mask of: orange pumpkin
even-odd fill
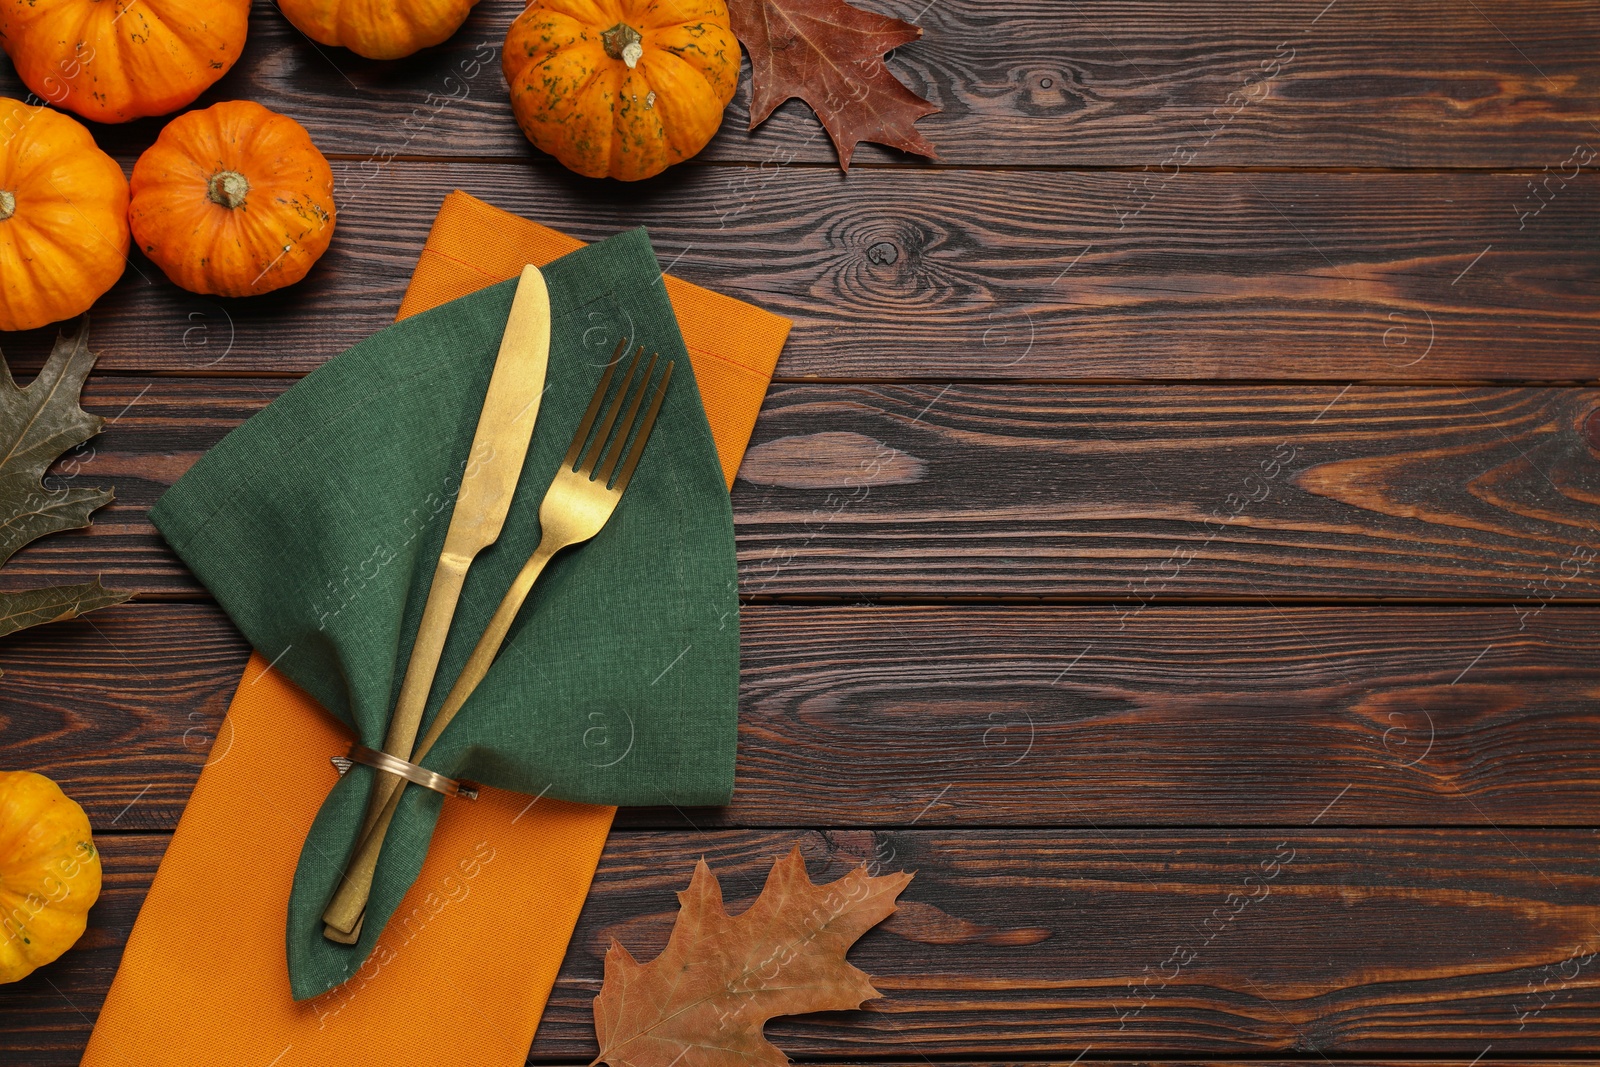
[[[81,314],[123,274],[129,246],[127,218],[128,184],[118,164],[97,148],[88,130],[74,119],[43,107],[32,107],[12,99],[0,98],[0,281],[0,331],[29,329]]]
[[[55,960],[79,939],[86,928],[87,913],[98,897],[102,886],[101,863],[84,810],[48,778],[30,771],[0,772],[0,984],[18,981],[39,967]]]
[[[443,42],[454,34],[467,17],[476,0],[279,0],[279,8],[297,28],[317,42],[347,48],[365,57],[375,59],[396,59]]]
[[[249,101],[232,101],[184,114],[170,123],[135,165],[131,182],[130,220],[134,242],[177,285],[192,292],[234,297],[265,293],[301,280],[330,244],[335,225],[332,171],[300,123]]]
[[[741,56],[724,0],[534,0],[512,24],[501,57],[518,123],[531,141],[574,171],[592,177],[609,176],[628,181],[646,178],[698,153],[715,134],[737,83]]]
[[[240,55],[246,38],[250,0],[0,0],[0,40],[24,83],[43,100],[95,121],[113,123],[172,112],[190,103],[231,68]]]

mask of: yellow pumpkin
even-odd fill
[[[135,165],[131,183],[130,220],[134,242],[177,285],[192,292],[237,297],[265,293],[301,280],[330,244],[335,225],[332,170],[299,122],[249,101],[232,101],[184,114],[170,123]]]
[[[608,176],[627,181],[644,179],[698,153],[716,132],[736,88],[741,56],[724,0],[534,0],[511,25],[501,58],[516,117],[528,139],[572,170],[590,177]]]
[[[97,148],[88,130],[67,115],[0,97],[0,330],[30,329],[81,314],[123,274],[129,246],[127,218],[128,185],[118,164]]]
[[[313,40],[324,44],[344,47],[365,57],[375,59],[396,59],[441,43],[453,35],[467,17],[477,0],[278,0],[278,6],[291,23]]]
[[[59,957],[80,938],[86,927],[88,912],[101,890],[101,864],[84,811],[48,778],[30,771],[0,772],[0,984],[17,981]]]
[[[24,83],[43,100],[97,122],[116,123],[147,116],[167,114],[190,103],[231,68],[242,52],[246,37],[250,0],[0,0],[0,40]]]

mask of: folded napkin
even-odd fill
[[[557,556],[542,576],[486,676],[422,763],[433,771],[531,795],[608,805],[717,805],[731,796],[738,682],[738,612],[731,508],[714,445],[659,267],[643,230],[635,230],[569,254],[544,267],[552,318],[549,370],[536,428],[502,535],[472,563],[434,682],[427,717],[442,703],[506,589],[540,541],[539,506],[620,338],[676,361],[679,368],[642,461],[618,510],[594,540]],[[444,539],[517,284],[511,279],[405,319],[324,364],[210,450],[152,509],[151,520],[257,649],[274,656],[276,668],[358,733],[367,746],[381,749]],[[359,763],[330,792],[301,853],[288,915],[288,961],[297,1000],[345,981],[363,961],[420,869],[444,796],[432,790],[407,789],[385,842],[356,948],[326,940],[320,916],[358,839],[375,772]]]
[[[259,652],[249,667],[132,935],[85,1059],[85,1064],[279,1061],[280,1065],[347,1062],[508,1064],[522,1062],[610,824],[611,809],[554,800],[557,780],[566,791],[617,789],[642,803],[726,794],[714,757],[692,773],[679,770],[649,786],[639,771],[684,743],[678,720],[708,720],[681,706],[670,729],[657,715],[658,704],[628,705],[635,725],[617,727],[614,707],[596,708],[605,721],[580,719],[591,744],[551,742],[541,759],[550,781],[517,795],[486,788],[478,802],[450,801],[444,808],[419,877],[399,902],[397,915],[351,982],[302,1004],[292,1002],[283,939],[290,873],[319,802],[334,778],[326,758],[346,748],[351,734],[279,674],[293,654],[246,631],[258,646],[282,657],[273,669]],[[677,311],[710,414],[721,487],[732,478],[788,325],[783,320],[658,274],[652,264],[644,281],[665,289]],[[519,272],[522,262],[543,262],[576,243],[456,193],[448,198],[401,313]],[[500,753],[504,735],[469,736],[428,764],[443,772],[488,779],[523,761],[521,749]],[[308,641],[345,672],[343,714],[366,731],[353,683],[362,647],[333,618]],[[614,330],[617,310],[645,314],[629,292],[584,305],[595,325]],[[680,647],[643,682],[659,688],[694,655]],[[423,591],[406,589],[409,625],[393,655],[402,668]],[[552,348],[551,385],[535,436],[552,434],[558,356]],[[682,584],[694,570],[687,551],[657,582]],[[657,453],[656,439],[613,523],[622,519]],[[353,470],[336,466],[327,473],[362,501]],[[458,665],[470,642],[453,632],[445,663]],[[279,473],[267,469],[235,493],[257,493]],[[248,552],[235,560],[234,570],[276,566]],[[581,568],[570,568],[559,594],[588,580]],[[525,619],[516,642],[547,639]],[[642,236],[624,235],[619,250],[642,249]],[[679,474],[666,481],[684,492],[698,484]],[[528,722],[553,719],[539,708],[524,706]],[[470,703],[445,738],[480,710]],[[354,613],[373,585],[337,613]],[[528,520],[514,509],[506,535]],[[673,620],[673,627],[706,627],[700,620]],[[655,604],[625,596],[630,611]],[[715,725],[698,738],[719,744]],[[647,338],[667,356],[671,341]],[[700,606],[680,603],[679,614],[694,615]],[[326,703],[342,699],[323,682]],[[630,776],[614,773],[636,759]],[[403,566],[398,552],[384,569]]]

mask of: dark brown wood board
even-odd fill
[[[460,163],[338,161],[339,220],[331,250],[303,284],[265,296],[233,301],[183,293],[140,254],[96,310],[94,328],[103,372],[299,376],[391,322],[439,204],[455,188],[592,241],[645,224],[664,266],[684,279],[742,298],[795,321],[778,376],[860,380],[1283,379],[1327,381],[1594,381],[1600,378],[1600,260],[1600,176],[1545,178],[1517,170],[1460,173],[1184,172],[1164,181],[1158,193],[1129,199],[1140,173],[1098,171],[862,169],[847,178],[828,168],[687,168],[645,188],[595,186],[546,167]],[[37,367],[56,335],[53,327],[0,340],[19,368]],[[1533,176],[1542,198],[1526,203]]]
[[[1090,1046],[1103,1058],[1173,1044],[1214,1056],[1294,1051],[1311,1057],[1446,1055],[1465,1063],[1489,1046],[1506,1055],[1594,1055],[1593,1016],[1600,1008],[1594,924],[1596,830],[1457,829],[1103,831],[1084,823],[1061,830],[739,831],[613,834],[531,1054],[532,1062],[584,1062],[595,1053],[591,1008],[606,946],[615,937],[644,959],[663,947],[681,889],[700,856],[719,873],[731,911],[749,905],[771,863],[798,835],[814,878],[837,877],[856,864],[918,871],[896,916],[865,936],[851,955],[885,996],[862,1009],[773,1021],[766,1031],[787,1053],[802,1059],[859,1059],[877,1049],[938,1060],[1017,1054],[1065,1061]],[[73,1063],[166,841],[160,834],[106,836],[108,886],[88,935],[64,960],[5,992],[16,1064]]]
[[[929,384],[775,386],[768,397],[733,494],[742,592],[745,597],[1102,599],[1128,605],[1201,598],[1270,602],[1353,596],[1438,600],[1469,598],[1526,604],[1593,602],[1600,587],[1600,454],[1590,436],[1600,390],[1571,388],[1154,385],[1106,386]],[[201,591],[145,518],[149,507],[210,445],[289,386],[288,379],[102,378],[87,389],[84,402],[109,420],[105,433],[58,464],[55,484],[114,485],[119,499],[98,514],[92,530],[45,539],[16,555],[0,585],[81,579],[96,572],[148,595],[195,596]]]
[[[966,166],[1479,167],[1556,165],[1577,142],[1595,142],[1600,88],[1592,57],[1600,47],[1600,18],[1586,0],[1476,0],[1471,4],[1393,0],[1271,0],[1246,6],[1215,0],[1105,0],[1081,3],[1036,0],[879,0],[870,7],[922,25],[924,38],[897,51],[890,66],[910,87],[944,109],[918,125],[938,146],[941,164]],[[500,48],[521,0],[483,0],[450,42],[400,63],[370,62],[338,48],[313,47],[267,0],[257,0],[244,57],[199,103],[246,97],[297,117],[329,153],[358,156],[492,158],[520,162],[535,158],[510,118],[500,66]],[[834,164],[833,149],[803,106],[789,103],[752,136],[746,133],[748,95],[742,91],[727,112],[722,131],[696,163]],[[120,156],[133,156],[152,140],[160,120],[107,131],[106,146]],[[864,145],[857,163],[907,165],[907,156]],[[25,90],[7,67],[0,93],[16,96]]]
[[[0,766],[42,769],[86,805],[106,860],[107,889],[83,941],[60,962],[0,992],[0,1065],[76,1064],[170,833],[220,730],[249,648],[147,522],[149,506],[205,451],[303,375],[391,321],[441,199],[458,188],[589,241],[644,224],[671,273],[790,317],[795,325],[733,494],[743,614],[737,797],[726,809],[622,812],[529,1062],[588,1064],[601,955],[612,936],[646,959],[660,948],[696,857],[716,867],[735,909],[751,899],[769,862],[798,839],[815,876],[915,868],[902,911],[851,953],[886,995],[863,1010],[776,1021],[767,1032],[797,1063],[1150,1067],[1600,1067],[1600,414],[1600,9],[1590,0],[1267,0],[861,0],[924,28],[888,65],[942,111],[921,121],[937,162],[863,144],[847,177],[808,108],[793,100],[751,134],[744,84],[705,154],[641,186],[580,180],[528,146],[510,118],[498,50],[522,0],[483,0],[450,43],[394,64],[314,46],[261,0],[241,63],[198,103],[250,98],[300,119],[335,165],[340,220],[331,251],[299,287],[257,299],[222,300],[180,292],[140,253],[92,315],[100,362],[83,399],[108,429],[57,465],[51,482],[115,486],[93,529],[38,541],[5,568],[0,589],[100,575],[141,594],[132,604],[0,640]],[[155,137],[162,119],[92,130],[126,170]],[[0,336],[0,348],[23,377],[39,368],[55,330]],[[0,96],[24,92],[0,60]]]
[[[1299,826],[1315,818],[1328,797],[1341,795],[1321,826],[1447,825],[1591,826],[1600,820],[1600,608],[1269,607],[1152,608],[865,607],[757,605],[744,608],[738,777],[734,802],[723,809],[632,809],[620,813],[620,826],[671,828],[936,825],[978,827],[1078,825]],[[215,604],[134,603],[69,623],[24,632],[0,646],[8,761],[47,772],[85,806],[97,831],[171,830],[209,754],[230,744],[222,720],[249,651]]]

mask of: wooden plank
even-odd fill
[[[1095,598],[1137,608],[1153,601],[1232,598],[1275,603],[1284,597],[1486,599],[1532,604],[1594,600],[1600,590],[1600,460],[1585,434],[1600,391],[1578,388],[955,385],[815,385],[778,387],[769,395],[733,496],[743,596],[834,598]],[[61,468],[67,482],[114,485],[119,495],[88,531],[55,535],[26,548],[9,563],[0,588],[73,579],[97,572],[140,592],[194,596],[199,590],[145,519],[158,495],[232,426],[288,387],[286,380],[100,377],[86,390],[86,406],[116,421]]]
[[[875,0],[866,6],[922,24],[923,39],[896,52],[890,66],[910,87],[944,109],[919,123],[946,163],[1093,166],[1554,166],[1579,142],[1594,143],[1600,84],[1592,58],[1600,44],[1600,20],[1586,0],[1554,0],[1536,5],[1484,0],[1466,6],[1442,1],[1346,0],[1335,5],[1284,0],[1242,6],[1214,0],[1140,0],[1064,5],[1046,0]],[[363,156],[474,156],[554,166],[529,148],[512,119],[498,57],[506,30],[521,0],[483,0],[450,43],[397,63],[370,62],[341,49],[312,46],[265,0],[258,0],[244,57],[200,103],[245,97],[296,116],[325,151]],[[834,151],[808,109],[791,102],[753,136],[747,133],[747,77],[703,161],[833,165]],[[96,131],[106,146],[128,159],[153,139],[160,120]],[[857,163],[911,165],[895,151],[863,145]],[[22,90],[8,64],[0,76],[0,94],[18,96]]]
[[[1106,608],[852,608],[753,606],[743,616],[738,778],[733,803],[724,809],[629,809],[620,821],[628,827],[950,826],[1305,826],[1338,794],[1319,826],[1600,824],[1600,608],[1549,609],[1520,616],[1510,608],[1151,608],[1128,619]],[[248,652],[215,605],[131,604],[83,620],[37,628],[0,641],[2,744],[11,763],[48,773],[87,809],[98,831],[172,829],[206,759],[227,747],[222,721]]]
[[[200,772],[213,751],[225,753],[227,742],[216,748],[216,738],[250,652],[246,643],[216,605],[164,605],[133,602],[75,620],[23,630],[0,641],[0,741],[10,767],[24,767],[50,776],[86,810],[97,833],[173,829]]]
[[[1600,180],[1552,178],[1532,202],[1526,173],[1414,174],[1184,173],[1129,198],[1129,174],[862,169],[844,181],[828,170],[695,170],[644,197],[632,189],[591,188],[542,171],[497,165],[397,163],[381,168],[341,162],[340,223],[331,251],[303,284],[264,297],[229,301],[183,293],[138,254],[121,283],[96,305],[95,333],[103,370],[197,374],[303,374],[391,321],[440,202],[455,187],[588,240],[648,224],[660,258],[675,274],[788,316],[796,323],[779,366],[779,376],[872,379],[1303,379],[1333,381],[1593,380],[1600,377],[1600,264]],[[24,370],[39,365],[56,331],[48,329],[4,338],[7,355]]]
[[[1595,951],[1593,831],[1438,831],[1103,833],[1088,828],[1065,831],[831,831],[805,836],[815,877],[838,876],[859,862],[919,872],[905,898],[938,909],[907,916],[903,934],[879,930],[852,955],[887,998],[860,1015],[774,1022],[767,1033],[794,1055],[851,1056],[870,1046],[939,1055],[1055,1054],[1092,1044],[1102,1049],[1295,1050],[1402,1054],[1413,1049],[1476,1055],[1491,1040],[1502,1054],[1543,1049],[1571,1054],[1592,1048],[1599,967],[1580,966],[1541,1013],[1526,993],[1529,981]],[[598,988],[600,954],[614,936],[646,960],[664,943],[674,899],[695,856],[721,869],[731,907],[752,897],[767,866],[798,835],[693,834],[677,839],[685,859],[664,862],[656,834],[615,836],[533,1053],[593,1052],[589,999]],[[1293,861],[1229,924],[1213,915],[1229,894],[1248,895],[1264,861],[1293,854]],[[1179,945],[1195,955],[1186,967],[1161,969]],[[946,915],[975,924],[951,944]]]
[[[1317,597],[1591,599],[1600,588],[1600,462],[1583,429],[1600,396],[1589,389],[1534,389],[1366,387],[928,386],[792,386],[770,394],[739,478],[749,488],[735,496],[743,595],[1113,597],[1140,605],[1167,599]]]
[[[615,937],[643,960],[660,951],[693,863],[702,855],[721,877],[731,911],[753,898],[771,861],[799,839],[815,879],[835,878],[862,861],[879,870],[917,870],[900,914],[864,937],[851,956],[885,995],[861,1011],[776,1020],[766,1034],[792,1056],[849,1060],[874,1047],[925,1058],[1070,1058],[1087,1046],[1107,1054],[1452,1055],[1464,1063],[1490,1045],[1500,1055],[1594,1055],[1600,982],[1593,911],[1595,830],[1098,831],[1086,828],[1048,831],[741,831],[613,834],[531,1054],[534,1061],[587,1061],[594,1053],[592,1011],[605,946]],[[104,835],[108,886],[81,947],[0,997],[0,1032],[33,1049],[30,1067],[63,1061],[85,1042],[165,839],[164,835]]]

